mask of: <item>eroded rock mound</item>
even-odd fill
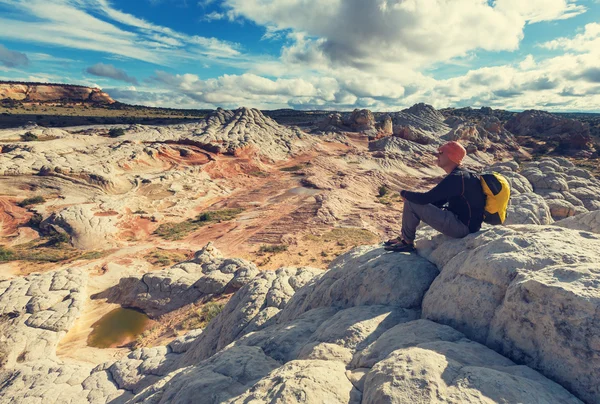
[[[519,150],[519,146],[512,133],[507,130],[498,118],[491,116],[486,116],[477,122],[467,121],[461,118],[452,116],[443,121],[452,128],[448,133],[443,136],[443,140],[454,141],[460,141],[465,144],[469,152],[473,152],[476,150],[492,152],[504,150],[513,152]]]
[[[68,207],[58,212],[53,213],[41,224],[41,228],[46,230],[58,233],[64,233],[68,235],[74,247],[85,250],[104,249],[116,246],[114,238],[118,230],[116,226],[117,221],[115,216],[104,216],[100,213],[93,210],[93,205],[77,205]]]
[[[559,158],[545,158],[539,161],[527,162],[520,167],[516,162],[506,162],[493,164],[489,169],[502,173],[509,181],[511,185],[511,200],[506,224],[549,224],[556,220],[600,209],[600,182],[589,171],[577,167],[567,159],[558,157]],[[549,210],[551,218],[547,217]]]
[[[554,225],[575,230],[579,230],[597,233],[600,233],[600,210],[595,211],[577,215],[560,220],[554,223]]]
[[[590,148],[591,144],[591,138],[589,124],[573,119],[565,118],[542,111],[533,110],[529,110],[518,114],[513,117],[506,123],[505,127],[511,132],[516,135],[539,137],[549,139],[553,139],[564,142],[567,148],[579,150],[585,150]]]
[[[440,268],[441,273],[432,284],[423,300],[423,317],[452,327],[474,340],[484,344],[512,359],[538,370],[588,402],[597,402],[600,398],[600,391],[596,382],[600,376],[600,362],[597,357],[600,329],[600,274],[597,269],[600,259],[600,235],[566,229],[556,226],[512,226],[507,228],[495,228],[470,235],[462,240],[451,240],[437,236],[419,244],[421,253]]]
[[[254,328],[254,332],[243,333],[211,357],[211,349],[201,352],[192,345],[175,367],[186,366],[178,370],[174,369],[160,381],[140,391],[130,402],[142,402],[146,400],[183,402],[201,389],[212,394],[221,402],[236,403],[279,399],[288,402],[333,402],[348,403],[411,402],[437,400],[460,403],[467,394],[476,402],[581,402],[562,387],[528,367],[516,365],[513,361],[470,339],[454,328],[419,319],[419,303],[414,309],[413,293],[417,301],[426,292],[410,282],[404,284],[400,279],[417,279],[419,270],[427,272],[431,263],[417,256],[385,253],[381,248],[361,247],[338,259],[328,272],[314,278],[297,291],[281,311],[273,316],[265,313],[270,320]],[[244,313],[248,306],[232,300],[214,322],[218,323],[237,312]],[[245,370],[250,368],[246,361],[251,359],[257,368],[253,374],[237,372],[227,369],[231,357],[235,357]],[[203,333],[196,340],[196,347],[204,346],[219,338],[217,332],[210,336]],[[251,282],[238,292],[244,296],[257,287]],[[379,288],[400,288],[396,294],[378,293]],[[223,370],[218,376],[213,374],[217,362]],[[432,266],[432,280],[437,270]],[[289,276],[281,273],[275,279]],[[387,278],[398,280],[384,283]]]
[[[177,264],[167,269],[148,273],[139,278],[129,278],[121,279],[120,283],[112,288],[95,296],[97,298],[107,298],[110,302],[115,302],[127,307],[139,308],[152,317],[156,317],[203,298],[219,295],[226,291],[230,293],[237,290],[247,283],[259,273],[257,267],[252,263],[242,259],[226,258],[210,243],[201,250],[197,252],[192,260]]]
[[[80,312],[84,301],[87,276],[84,271],[76,269],[71,269],[41,274],[36,274],[21,278],[0,282],[0,362],[4,367],[9,368],[21,362],[55,358],[56,345],[73,324]]]
[[[263,115],[261,111],[244,107],[234,111],[218,109],[205,119],[197,124],[190,126],[194,131],[193,139],[209,144],[217,146],[220,152],[235,155],[240,155],[247,149],[253,149],[259,155],[275,160],[280,160],[298,150],[297,142],[306,136],[299,130],[280,125],[272,119]]]
[[[393,125],[393,135],[421,144],[434,144],[440,142],[439,138],[451,130],[444,122],[445,118],[441,113],[436,110],[432,106],[421,103],[399,112],[390,114]]]

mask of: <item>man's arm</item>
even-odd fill
[[[437,204],[441,202],[445,203],[448,198],[460,195],[463,191],[463,180],[461,175],[448,175],[436,186],[429,191],[422,193],[403,190],[401,194],[402,197],[411,202],[422,205],[431,204]]]
[[[438,208],[442,208],[447,202],[447,199],[446,199],[430,203]]]

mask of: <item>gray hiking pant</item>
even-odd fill
[[[402,219],[402,236],[406,241],[411,242],[415,240],[417,227],[422,221],[441,233],[454,238],[460,238],[464,237],[470,233],[469,228],[462,222],[458,218],[453,212],[441,209],[431,204],[423,205],[416,204],[406,200],[404,203],[404,207]]]

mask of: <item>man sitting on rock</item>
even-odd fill
[[[480,230],[483,219],[485,199],[479,177],[475,174],[460,166],[466,154],[465,148],[457,142],[451,141],[440,147],[437,154],[437,165],[449,174],[436,186],[427,192],[421,193],[404,190],[400,193],[404,201],[401,236],[384,242],[387,251],[410,252],[415,249],[414,244],[417,226],[422,221],[443,234],[455,238],[462,238],[469,234]]]

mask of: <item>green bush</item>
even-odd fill
[[[212,222],[218,222],[231,220],[244,210],[238,207],[237,209],[226,209],[204,212],[196,217],[196,219],[186,221],[178,223],[162,223],[153,233],[167,240],[177,240],[181,239],[190,233]]]
[[[280,253],[288,250],[288,246],[286,245],[272,245],[266,246],[268,245],[264,245],[260,247],[258,252],[261,253]]]
[[[46,246],[57,246],[66,243],[70,242],[70,240],[69,236],[65,233],[56,233],[49,238],[47,244],[46,242]]]
[[[125,135],[125,130],[122,128],[113,128],[109,130],[108,135],[112,138],[120,137],[121,136]]]
[[[285,172],[295,172],[300,170],[304,168],[304,165],[293,165],[295,166],[280,168],[280,171]]]
[[[43,219],[42,215],[38,213],[34,213],[27,223],[28,226],[34,228],[39,228],[40,225]]]
[[[218,315],[223,310],[224,306],[224,304],[220,303],[207,303],[207,304],[203,306],[201,310],[201,314],[206,324],[207,323],[208,323]]]
[[[378,196],[381,197],[382,197],[388,194],[388,189],[385,185],[381,185],[378,190]]]
[[[22,141],[28,142],[31,141],[37,141],[39,137],[31,132],[26,132],[26,133],[20,136]]]
[[[0,246],[0,262],[3,262],[10,261],[13,259],[14,253],[10,250],[2,246]]]
[[[197,217],[196,222],[202,222],[225,221],[230,220],[234,218],[244,210],[240,208],[234,209],[225,209],[212,211],[208,211],[204,212]]]
[[[33,197],[24,199],[24,200],[18,203],[18,206],[23,207],[43,203],[45,202],[45,199],[41,196],[35,196]]]

